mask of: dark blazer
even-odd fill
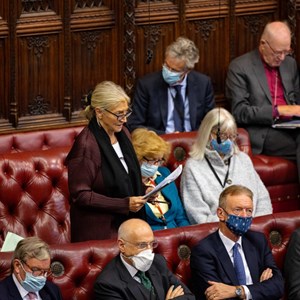
[[[68,183],[70,194],[71,242],[100,239],[98,240],[114,238],[117,234],[117,231],[120,224],[134,215],[135,217],[145,219],[145,211],[144,206],[139,212],[130,214],[129,209],[129,197],[109,197],[104,182],[104,175],[101,160],[101,154],[96,140],[92,132],[86,126],[82,131],[76,140],[66,160],[69,177]],[[129,134],[128,130],[125,127],[123,130]],[[122,180],[123,172],[120,176],[120,180]],[[115,159],[120,163],[118,158]]]
[[[0,299],[3,300],[22,300],[21,296],[13,280],[12,275],[10,275],[0,282]],[[59,287],[52,283],[53,282],[46,281],[44,288],[39,291],[40,297],[44,300],[62,300],[61,292],[60,291]]]
[[[294,231],[290,239],[287,252],[285,258],[284,274],[285,280],[287,286],[288,294],[288,300],[296,300],[300,299],[300,227]]]
[[[258,154],[262,153],[264,143],[269,129],[273,123],[272,106],[272,100],[264,67],[258,49],[257,49],[234,59],[230,64],[226,81],[226,98],[230,101],[232,112],[237,122],[238,126],[246,128],[249,133],[251,142],[252,149],[254,154]],[[287,56],[284,61],[280,64],[279,70],[283,85],[285,98],[288,104],[300,104],[299,77],[297,64],[294,58]]]
[[[114,299],[127,300],[143,300],[152,299],[148,290],[133,278],[131,276],[121,260],[120,256],[116,256],[110,263],[108,263],[98,277],[95,283],[94,288],[96,300],[110,300]],[[177,278],[167,267],[165,259],[161,255],[156,254],[153,262],[148,272],[146,273],[149,277],[155,290],[156,300],[165,300],[166,294],[170,286],[173,285],[177,286],[180,285],[184,288],[185,295],[176,298],[176,299],[195,300],[194,296],[184,284],[180,282]]]
[[[139,127],[146,127],[157,132],[159,134],[164,134],[166,129],[168,112],[168,85],[164,80],[162,76],[162,71],[148,74],[142,78],[138,80],[134,95],[133,104],[133,113],[128,119],[128,126],[131,131]],[[187,79],[187,94],[189,102],[189,108],[191,125],[192,131],[198,129],[202,120],[208,111],[215,107],[214,92],[210,78],[203,74],[192,70],[189,73]]]
[[[185,209],[184,209],[175,183],[174,181],[161,190],[161,192],[165,199],[170,202],[169,209],[164,215],[167,223],[167,228],[173,228],[182,226],[186,226],[190,225],[186,215]],[[145,205],[146,211],[146,216],[148,224],[151,226],[152,230],[159,230],[164,229],[164,225],[165,226],[160,218],[156,217],[151,209],[148,205]],[[165,167],[159,167],[158,170],[161,175],[156,177],[155,183],[158,184],[164,180],[170,173],[169,169]]]
[[[234,269],[233,265],[224,245],[220,238],[218,231],[216,231],[198,243],[192,250],[190,263],[194,290],[197,300],[202,299],[206,299],[204,293],[209,286],[208,282],[209,280],[235,286],[239,285]],[[282,276],[274,261],[272,254],[268,246],[267,241],[262,233],[249,231],[243,236],[242,245],[246,260],[249,268],[253,283],[252,285],[247,285],[254,300],[273,300],[282,298],[284,290],[284,285]],[[266,281],[260,282],[260,276],[266,268],[271,268],[273,272],[273,277]]]

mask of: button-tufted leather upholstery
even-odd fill
[[[269,191],[273,207],[273,212],[289,211],[293,210],[300,209],[300,187],[298,179],[296,163],[279,157],[260,155],[253,155],[252,152],[249,136],[246,130],[242,128],[238,128],[238,136],[237,143],[240,149],[251,157],[253,163],[256,170]],[[162,135],[163,138],[171,143],[172,147],[172,151],[167,163],[168,167],[173,170],[180,164],[185,164],[186,160],[189,156],[189,150],[198,132],[186,132],[181,134],[175,133]],[[176,184],[179,188],[179,179]]]
[[[50,244],[62,244],[70,241],[70,226],[67,178],[67,171],[64,165],[65,158],[77,134],[81,131],[82,127],[69,128],[27,133],[17,133],[9,135],[0,135],[0,248],[8,230],[24,236],[37,235]],[[248,134],[244,129],[239,129],[238,143],[241,149],[250,155],[256,169],[269,190],[271,196],[274,212],[287,211],[299,209],[299,200],[300,190],[297,177],[297,171],[295,163],[276,157],[270,157],[262,155],[253,156],[251,150]],[[172,151],[168,163],[169,169],[174,169],[180,163],[184,164],[188,157],[190,148],[196,136],[196,132],[188,132],[184,133],[163,135],[172,145]]]
[[[117,244],[115,240],[104,240],[102,241],[91,241],[78,243],[57,245],[51,245],[53,275],[49,278],[61,287],[64,300],[93,300],[93,285],[96,278],[110,260],[118,254]],[[173,273],[185,283],[190,286],[190,278],[189,257],[191,249],[198,241],[217,229],[217,223],[210,223],[206,224],[195,225],[173,229],[169,229],[155,232],[159,245],[154,251],[161,254],[167,259],[168,266]],[[293,211],[274,214],[255,218],[251,228],[264,233],[269,242],[278,267],[282,270],[287,246],[291,233],[300,226],[300,211]],[[9,274],[11,253],[0,253],[0,280]]]
[[[24,237],[29,236],[37,235],[50,244],[57,243],[65,243],[70,242],[69,193],[67,179],[67,170],[64,165],[64,161],[70,147],[63,147],[40,151],[36,151],[4,154],[0,155],[0,248],[8,230]]]

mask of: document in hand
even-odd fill
[[[285,122],[274,124],[271,126],[274,128],[291,129],[300,128],[300,120],[290,120],[292,121]]]
[[[161,182],[151,191],[145,195],[144,196],[143,198],[145,199],[148,198],[153,195],[160,191],[162,189],[169,184],[174,181],[179,177],[182,172],[182,165],[179,165],[174,171]]]

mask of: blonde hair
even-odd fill
[[[133,147],[134,147],[138,160],[141,161],[145,157],[154,157],[160,154],[162,154],[164,160],[167,161],[171,150],[171,145],[153,131],[151,131],[146,128],[137,128],[131,133]]]
[[[11,267],[13,272],[13,262],[16,258],[17,259],[25,263],[28,259],[35,258],[39,260],[42,260],[50,258],[50,252],[48,244],[44,242],[44,241],[37,237],[27,237],[20,241],[19,241],[13,254],[12,263]]]
[[[85,117],[89,120],[91,120],[95,114],[95,108],[106,109],[112,109],[118,105],[122,102],[126,101],[129,106],[130,102],[130,98],[125,92],[122,87],[110,81],[104,81],[96,85],[96,86],[92,93],[89,105],[85,109],[83,113]]]
[[[217,130],[219,124],[220,126],[220,132],[228,132],[237,133],[237,126],[233,116],[224,108],[215,108],[208,112],[202,121],[200,126],[198,130],[197,136],[194,143],[191,148],[189,155],[195,159],[202,160],[204,158],[205,150],[209,142],[212,130]],[[234,141],[234,153],[238,153],[239,149],[236,143]]]
[[[178,37],[175,42],[174,42],[167,47],[165,52],[165,56],[170,56],[170,57],[182,60],[185,62],[187,68],[192,69],[193,69],[195,64],[199,61],[199,51],[194,42],[184,37]]]

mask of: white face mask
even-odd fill
[[[147,250],[142,251],[138,254],[130,257],[133,262],[134,267],[138,270],[144,272],[148,271],[150,268],[152,264],[154,257],[155,254],[153,253],[151,249],[147,249]]]

